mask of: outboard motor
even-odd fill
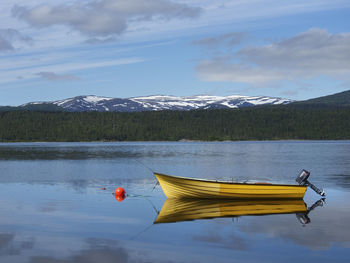
[[[302,170],[298,177],[296,178],[296,182],[300,183],[299,184],[299,185],[303,185],[308,186],[312,189],[317,193],[322,196],[325,196],[325,191],[322,189],[320,189],[318,188],[307,180],[310,175],[310,172],[306,171],[307,170]]]

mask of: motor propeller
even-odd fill
[[[325,191],[322,189],[317,188],[317,187],[308,181],[308,177],[310,176],[310,172],[307,171],[303,169],[296,179],[296,183],[297,182],[300,184],[298,185],[303,185],[308,186],[317,193],[322,196],[325,196]]]

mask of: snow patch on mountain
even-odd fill
[[[103,97],[88,95],[90,96],[85,96],[87,97],[83,98],[86,102],[97,103],[99,102],[113,99],[114,98]]]

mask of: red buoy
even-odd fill
[[[118,197],[116,196],[125,197],[125,190],[121,187],[119,187],[115,189],[115,196]]]

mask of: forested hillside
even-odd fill
[[[15,141],[148,141],[152,140],[173,141],[184,139],[209,141],[216,140],[268,140],[291,139],[350,139],[350,108],[328,109],[310,109],[287,107],[282,106],[228,110],[167,111],[153,112],[122,113],[94,112],[45,112],[23,111],[0,112],[0,141],[4,142]]]
[[[330,95],[302,101],[295,102],[289,105],[293,106],[300,106],[321,107],[349,107],[350,105],[350,90],[346,91]]]

